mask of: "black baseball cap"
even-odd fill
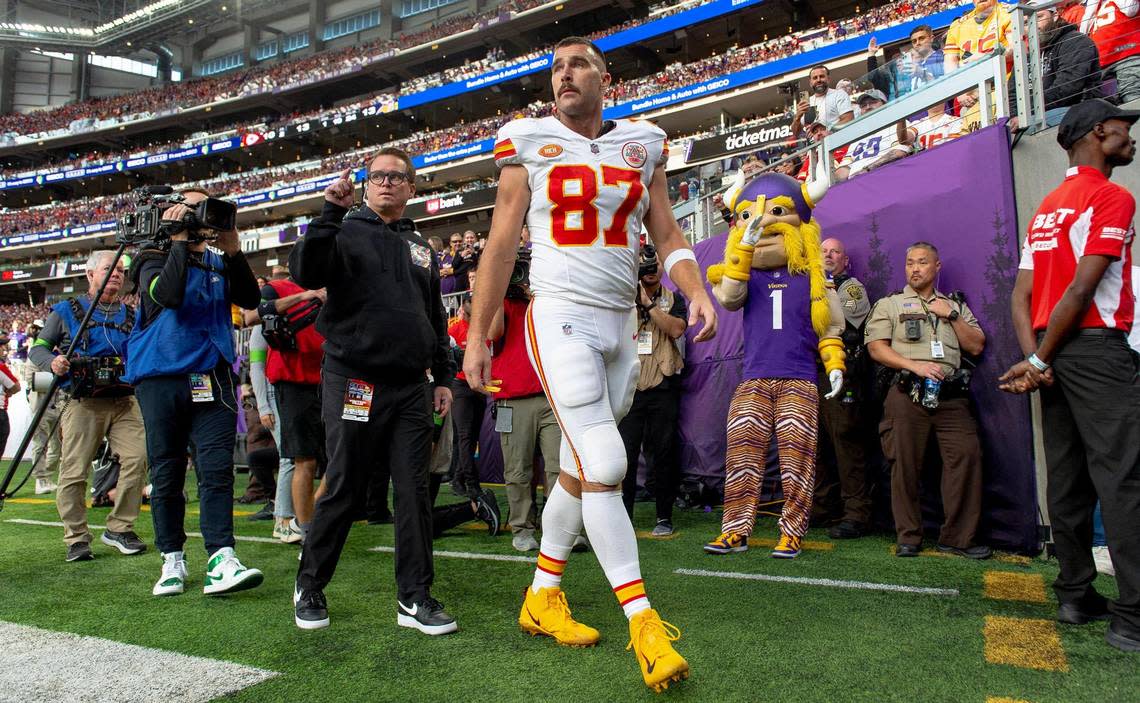
[[[1140,111],[1134,110],[1124,110],[1102,99],[1092,99],[1080,103],[1070,108],[1064,116],[1060,124],[1057,135],[1057,140],[1060,146],[1066,150],[1071,149],[1074,144],[1092,130],[1096,125],[1111,119],[1121,119],[1133,124],[1140,118]]]

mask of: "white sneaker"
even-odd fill
[[[274,535],[283,542],[289,544],[302,543],[304,538],[304,531],[302,531],[294,518],[283,519],[280,535],[275,527]]]
[[[209,558],[203,590],[204,595],[218,595],[236,592],[253,588],[261,584],[264,578],[261,571],[243,566],[236,556],[233,548],[226,547],[218,550]]]
[[[162,554],[163,564],[160,578],[153,587],[152,594],[156,596],[164,596],[175,595],[183,593],[187,569],[183,551]]]
[[[1098,572],[1106,575],[1115,576],[1115,572],[1109,551],[1107,546],[1093,546],[1092,553],[1095,565]]]
[[[56,490],[58,486],[50,479],[36,478],[35,489],[34,491],[35,495],[41,495],[50,493]]]
[[[515,550],[522,552],[527,552],[534,551],[539,549],[539,545],[532,534],[521,532],[514,535],[512,539],[512,545]]]

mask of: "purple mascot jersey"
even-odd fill
[[[744,357],[743,380],[766,378],[802,379],[814,382],[818,375],[816,364],[816,348],[818,337],[812,325],[810,299],[810,277],[803,275],[790,275],[786,267],[770,270],[752,269],[748,283],[748,293],[744,308]]]

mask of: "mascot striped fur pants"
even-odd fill
[[[754,526],[770,441],[774,430],[777,441],[781,482],[785,501],[778,525],[783,534],[802,537],[808,529],[812,504],[818,424],[818,389],[814,382],[798,379],[765,378],[744,381],[736,387],[729,409],[727,435],[726,476],[722,531],[749,536]]]

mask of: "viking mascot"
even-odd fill
[[[723,263],[709,267],[707,276],[718,302],[729,311],[743,308],[744,353],[742,381],[733,394],[728,415],[725,493],[721,535],[705,546],[706,553],[721,554],[747,551],[747,540],[753,529],[771,435],[776,434],[784,504],[779,522],[780,538],[771,556],[778,558],[798,557],[811,513],[818,424],[817,355],[822,361],[832,389],[826,397],[833,398],[842,390],[845,355],[840,337],[845,321],[837,295],[827,282],[822,262],[820,226],[812,219],[812,210],[828,189],[825,182],[802,183],[784,174],[764,173],[746,183],[740,173],[722,199],[733,216]]]

